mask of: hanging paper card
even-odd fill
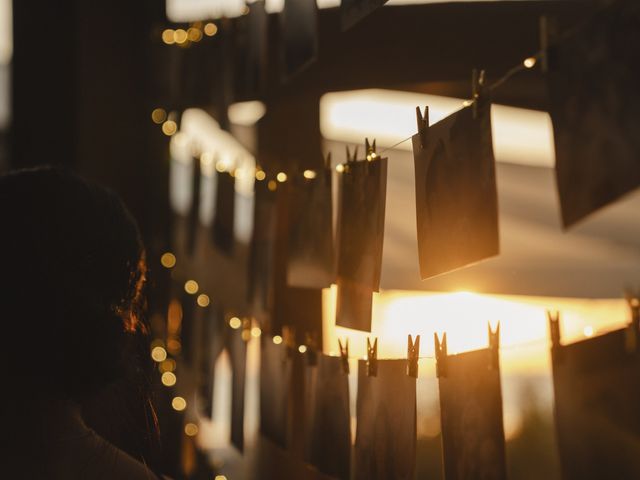
[[[260,430],[262,434],[281,447],[285,447],[287,438],[287,401],[291,364],[287,359],[286,348],[283,344],[274,344],[271,337],[262,334],[261,338],[260,369]]]
[[[369,161],[351,161],[343,165],[344,169],[339,178],[338,235],[338,279],[348,281],[369,287],[374,291],[379,290],[383,246],[387,171],[387,159],[376,157]]]
[[[416,379],[407,375],[407,360],[377,360],[377,376],[367,376],[367,362],[361,359],[358,363],[357,419],[357,429],[355,447],[355,480],[413,480],[416,456]]]
[[[334,279],[333,235],[332,210],[332,192],[331,171],[323,169],[319,171],[308,171],[302,176],[294,178],[290,183],[289,242],[287,284],[294,287],[313,288],[325,288],[330,286]]]
[[[241,329],[229,329],[228,336],[227,347],[231,361],[232,379],[232,397],[231,420],[231,443],[242,452],[244,448],[244,411],[247,345],[242,335],[246,333]]]
[[[180,336],[181,340],[181,352],[183,357],[187,363],[191,363],[194,358],[194,337],[196,318],[195,320],[196,310],[195,298],[193,296],[182,289],[180,296],[182,311],[182,319]]]
[[[358,22],[377,9],[385,4],[388,0],[341,0],[340,5],[342,29],[344,31],[352,27]]]
[[[625,479],[640,478],[640,457],[638,453],[640,442],[640,357],[638,350],[638,331],[622,329],[566,346],[555,346],[552,351],[555,398],[555,417],[563,477],[568,480]]]
[[[227,331],[224,321],[224,312],[217,306],[211,305],[205,309],[205,314],[203,320],[201,340],[201,349],[202,353],[200,363],[199,397],[202,407],[203,414],[208,418],[212,417],[212,408],[215,365],[226,343],[226,335]]]
[[[253,234],[251,240],[249,266],[249,301],[255,308],[267,311],[271,308],[273,297],[273,285],[274,265],[273,260],[276,231],[276,192],[270,191],[266,181],[255,181]]]
[[[498,213],[494,155],[493,157],[489,105],[484,108],[478,108],[475,117],[473,107],[464,108],[413,136],[413,147],[415,166],[416,204],[419,257],[421,277],[426,279],[499,254]]]
[[[315,466],[322,472],[342,480],[350,480],[350,464],[351,446],[350,423],[349,392],[348,376],[343,370],[341,358],[328,356],[318,353],[315,365],[307,365],[305,376],[305,403],[307,407],[305,435],[305,461]]]
[[[316,0],[285,0],[281,17],[282,31],[284,46],[284,56],[285,78],[289,78],[311,64],[316,59],[318,47],[317,32],[317,9]]]
[[[371,331],[372,313],[372,303],[373,293],[370,287],[366,286],[346,280],[338,279],[337,286],[336,324],[343,327],[366,331]]]
[[[216,207],[213,225],[213,237],[215,245],[224,253],[229,254],[233,253],[234,243],[235,191],[235,177],[230,173],[225,171],[216,173],[217,184],[216,185]]]
[[[275,323],[292,328],[297,344],[306,344],[311,340],[321,347],[323,338],[322,317],[323,312],[322,307],[322,291],[319,289],[310,289],[286,287],[282,291],[275,309],[276,315],[281,317]]]
[[[621,1],[614,3],[570,36],[562,39],[550,51],[549,89],[551,114],[554,130],[556,161],[556,175],[561,207],[563,226],[568,227],[600,208],[615,201],[640,186],[640,101],[637,91],[640,80],[640,38],[637,27],[640,20],[640,5],[633,1]]]
[[[501,386],[497,352],[491,348],[438,358],[438,367],[443,370],[439,380],[444,470],[444,479],[449,480],[475,479],[496,480],[506,480],[505,445],[503,423]],[[447,365],[443,368],[441,362]]]

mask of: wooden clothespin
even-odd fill
[[[414,378],[418,378],[418,365],[420,345],[420,335],[417,335],[414,343],[412,337],[412,336],[408,334],[407,365],[407,375]]]
[[[496,326],[495,330],[492,330],[490,322],[488,325],[488,330],[489,348],[491,351],[491,361],[489,367],[492,370],[499,370],[499,357],[500,335],[500,323],[498,322]]]
[[[552,355],[553,361],[559,361],[561,357],[561,344],[560,321],[560,312],[547,310],[547,316],[549,324],[549,328],[552,345]]]
[[[369,376],[376,377],[378,369],[377,358],[377,346],[378,340],[376,337],[372,346],[369,338],[367,338],[367,375]]]
[[[438,334],[434,331],[434,340],[436,363],[436,372],[437,378],[442,378],[446,377],[447,342],[446,332],[443,333],[442,340],[439,339]]]
[[[344,345],[342,343],[340,339],[338,339],[339,349],[342,363],[343,371],[347,376],[350,372],[349,363],[349,341],[346,337]]]
[[[473,113],[473,118],[476,119],[478,118],[480,111],[483,106],[480,104],[484,102],[486,96],[485,79],[485,70],[472,69],[472,97],[473,101],[472,105]]]
[[[332,160],[332,156],[331,152],[328,152],[325,158],[324,162],[324,166],[327,171],[330,171],[331,169]]]
[[[424,148],[426,144],[427,136],[427,132],[429,124],[429,107],[425,105],[424,116],[421,112],[420,107],[416,107],[417,127],[417,131],[420,136],[421,143],[421,147]]]
[[[358,147],[356,144],[353,155],[351,155],[350,150],[348,146],[345,147],[346,149],[347,164],[353,162],[357,160],[358,151]]]
[[[376,147],[376,140],[374,139],[372,144],[370,144],[368,138],[365,138],[365,142],[366,158],[369,162],[377,158]]]

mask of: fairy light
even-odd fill
[[[194,294],[199,290],[199,286],[198,283],[194,280],[187,280],[189,281],[185,282],[184,288],[186,292],[193,295]]]
[[[197,28],[192,27],[187,30],[187,36],[189,41],[195,42],[199,42],[202,38],[202,32],[201,30]]]
[[[215,23],[207,23],[204,27],[204,32],[207,36],[211,37],[216,35],[218,31],[218,28]]]
[[[162,131],[165,135],[169,136],[173,136],[177,131],[177,125],[175,121],[171,120],[166,120],[162,125]]]
[[[229,324],[232,329],[236,329],[240,328],[241,324],[242,324],[241,320],[237,317],[233,317],[229,320]]]
[[[279,172],[276,177],[276,178],[278,182],[283,183],[287,181],[287,174],[283,172]]]
[[[282,337],[278,335],[274,335],[272,339],[273,343],[277,345],[281,344],[283,341]]]
[[[256,180],[261,181],[265,179],[266,177],[266,173],[262,170],[257,170],[255,174],[255,176]]]
[[[304,178],[308,179],[312,179],[316,178],[316,172],[312,170],[305,170],[303,173]]]
[[[252,337],[257,338],[261,336],[261,329],[258,327],[254,327],[251,329],[251,333]]]
[[[174,359],[168,358],[167,359],[161,362],[159,366],[159,369],[161,373],[169,372],[173,372],[176,368],[176,363]]]
[[[588,337],[592,337],[594,333],[594,328],[591,326],[585,326],[583,330],[584,336]]]
[[[159,363],[160,362],[164,361],[167,357],[167,351],[161,346],[155,346],[151,351],[151,356],[154,361]]]
[[[156,108],[152,111],[151,115],[152,121],[157,124],[161,124],[166,120],[167,116],[167,112],[162,108]]]
[[[170,252],[165,252],[161,257],[160,261],[162,266],[168,269],[173,268],[176,264],[176,258],[174,254]]]
[[[277,185],[276,181],[272,180],[270,180],[267,185],[269,191],[274,191],[277,189]]]
[[[300,345],[298,348],[299,353],[303,354],[307,351],[307,347],[304,345]]]
[[[177,377],[174,373],[170,371],[167,371],[161,374],[161,381],[164,386],[171,387],[175,385],[177,381]]]
[[[194,423],[190,422],[186,424],[185,423],[184,430],[185,434],[190,437],[193,437],[197,435],[199,430],[198,426]]]
[[[187,402],[186,401],[183,397],[177,396],[172,399],[172,408],[177,411],[181,411],[185,410],[187,406]]]
[[[210,298],[208,295],[204,294],[200,294],[197,298],[197,304],[201,307],[205,307],[209,306],[210,302]]]
[[[175,43],[179,44],[183,44],[187,41],[188,37],[187,32],[183,29],[176,29],[175,32],[174,37]]]
[[[162,40],[165,44],[170,45],[175,43],[175,31],[172,29],[165,29],[162,33]]]
[[[342,164],[338,164],[335,169],[339,173],[343,173],[344,171],[344,165]]]
[[[529,57],[524,60],[523,63],[524,66],[529,69],[534,67],[536,64],[536,58],[534,57]]]

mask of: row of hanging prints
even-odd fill
[[[160,259],[172,283],[166,325],[152,352],[166,386],[177,389],[176,362],[195,373],[198,415],[211,416],[215,362],[226,349],[232,369],[231,442],[242,452],[244,448],[244,407],[248,341],[260,338],[260,432],[283,454],[298,457],[321,478],[409,479],[414,477],[416,461],[416,388],[420,359],[434,359],[439,395],[443,471],[446,479],[502,479],[507,477],[500,368],[500,325],[488,326],[487,348],[448,355],[446,332],[428,339],[409,335],[406,359],[378,358],[378,338],[367,338],[365,358],[350,356],[348,339],[328,346],[323,335],[322,289],[337,285],[335,324],[370,333],[373,295],[380,287],[388,158],[366,139],[362,156],[348,150],[346,162],[333,166],[329,156],[321,169],[284,172],[258,167],[254,170],[253,231],[248,250],[235,239],[236,179],[233,169],[222,166],[212,178],[215,205],[211,223],[202,225],[202,162],[195,156],[190,175],[191,200],[188,212],[174,217],[174,251]],[[509,72],[499,85],[523,69],[540,68],[547,74],[555,141],[557,185],[563,224],[567,228],[640,185],[640,161],[638,35],[640,7],[628,1],[613,3],[595,18],[564,34]],[[473,96],[460,110],[430,126],[428,108],[416,108],[417,132],[412,136],[415,176],[419,270],[423,280],[499,254],[499,224],[490,113],[492,85],[485,84],[483,71],[475,71],[472,77]],[[640,478],[640,458],[637,447],[640,431],[639,332],[640,300],[629,294],[630,325],[571,345],[561,343],[559,312],[548,311],[558,447],[564,479]],[[208,275],[223,277],[232,269],[232,258],[240,253],[248,257],[240,299],[218,294]],[[349,375],[357,373],[357,397],[353,429]],[[424,341],[434,342],[435,357],[419,356]],[[184,395],[172,398],[176,410],[188,408]],[[180,126],[153,118],[172,134]],[[178,41],[176,32],[162,35],[168,44]],[[213,22],[204,27],[205,35],[216,35]],[[331,203],[336,190],[338,206],[335,220]],[[216,258],[216,264],[203,266],[204,258]],[[283,472],[281,478],[301,478]],[[237,272],[226,281],[238,282]],[[192,435],[198,427],[188,423]]]

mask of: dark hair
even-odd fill
[[[142,291],[146,271],[144,250],[136,223],[119,198],[113,193],[66,171],[50,168],[17,171],[0,177],[0,308],[5,349],[9,352],[12,383],[20,386],[22,392],[35,392],[39,397],[60,396],[80,401],[123,375],[125,345],[128,335],[144,327],[141,318],[144,302]]]

